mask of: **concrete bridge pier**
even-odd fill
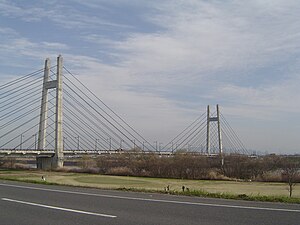
[[[36,160],[37,169],[44,170],[48,170],[62,168],[63,166],[64,161],[62,160],[58,160],[53,156],[38,156],[37,155]]]

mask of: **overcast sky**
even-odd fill
[[[14,76],[24,75],[43,67],[45,58],[50,57],[54,65],[56,56],[62,53],[65,66],[75,74],[105,102],[118,112],[125,120],[151,141],[157,140],[166,143],[206,110],[206,106],[219,104],[222,112],[247,148],[278,153],[300,153],[299,137],[300,125],[300,0],[254,0],[250,1],[232,0],[209,1],[203,0],[83,0],[46,1],[34,0],[19,1],[15,0],[0,0],[0,82],[4,83]]]

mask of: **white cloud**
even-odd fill
[[[38,43],[32,42],[28,39],[19,37],[20,38],[15,38],[10,40],[6,43],[0,44],[2,51],[6,53],[13,53],[14,56],[17,52],[18,53],[18,57],[27,56],[37,59],[44,58],[50,55],[51,56],[55,56],[57,51],[59,50],[60,51],[68,48],[67,45],[59,43],[55,43],[45,42]]]
[[[0,44],[3,54],[29,56],[36,59],[53,58],[59,53],[63,54],[67,67],[80,76],[82,80],[107,102],[124,115],[140,130],[147,130],[145,135],[155,139],[156,129],[171,136],[196,116],[196,112],[207,104],[220,103],[226,112],[233,116],[245,119],[250,119],[274,121],[283,118],[286,113],[300,113],[299,105],[290,102],[300,102],[298,87],[300,83],[299,72],[300,22],[298,16],[300,5],[297,1],[283,1],[279,0],[265,1],[208,1],[188,0],[166,1],[127,1],[119,0],[110,4],[138,4],[146,22],[154,24],[157,28],[155,32],[132,32],[131,27],[136,26],[135,22],[120,24],[105,19],[100,15],[90,15],[71,5],[62,4],[56,7],[45,8],[33,6],[31,11],[28,7],[19,7],[6,1],[0,2],[0,11],[4,16],[20,18],[27,21],[47,20],[56,25],[66,28],[66,33],[61,40],[38,42],[16,35],[11,28],[0,28],[0,33],[5,33],[11,37]],[[87,31],[78,34],[82,39],[82,45],[92,44],[93,52],[78,52],[79,47],[66,42],[69,29]],[[108,6],[102,7],[99,1],[85,1],[77,3],[84,7],[92,8],[99,6],[102,11],[111,10]],[[121,38],[98,32],[102,26],[119,30]],[[100,59],[104,55],[114,58],[113,62],[106,63]],[[254,134],[246,133],[251,139]],[[55,2],[48,4],[54,6]],[[142,9],[149,10],[144,13]]]
[[[277,1],[275,5],[269,4],[274,8],[252,11],[260,8],[260,2],[244,4],[245,3],[225,4],[205,3],[197,1],[181,1],[181,4],[173,4],[169,2],[163,7],[159,4],[161,14],[152,16],[151,20],[164,27],[165,31],[153,34],[133,34],[125,40],[116,44],[115,49],[122,50],[120,65],[126,68],[134,75],[139,84],[148,83],[154,86],[159,85],[170,90],[173,84],[195,84],[199,83],[200,87],[208,89],[200,83],[206,84],[205,80],[218,79],[217,86],[230,84],[235,79],[242,81],[252,75],[244,71],[272,67],[276,67],[277,63],[284,62],[290,54],[296,54],[300,44],[298,40],[299,29],[293,30],[299,24],[294,16],[298,5],[294,9],[286,6],[286,3]],[[279,85],[276,79],[272,80],[265,84],[258,84],[264,81],[264,76],[272,76],[269,74],[260,74],[254,91],[259,91],[262,85]],[[214,77],[214,73],[223,72],[227,75]],[[290,75],[291,84],[295,78]],[[282,13],[284,19],[276,13]],[[248,90],[242,86],[240,90]]]
[[[266,18],[254,18],[257,17],[263,17],[263,12],[254,12],[250,9],[256,8],[249,3],[223,4],[208,3],[200,1],[180,1],[182,4],[174,4],[170,3],[161,8],[162,14],[151,18],[167,30],[162,35],[158,34],[142,35],[136,36],[134,39],[130,38],[123,45],[129,45],[129,48],[136,52],[142,51],[146,57],[160,57],[161,53],[172,51],[172,57],[167,56],[165,60],[169,60],[169,64],[177,65],[178,61],[174,60],[184,58],[180,62],[181,66],[186,65],[186,67],[193,68],[199,72],[206,72],[221,71],[238,68],[243,68],[253,66],[262,66],[269,62],[273,62],[273,60],[292,50],[289,46],[299,46],[298,38],[289,35],[296,33],[289,24],[295,17],[288,18],[282,24],[280,15],[276,18],[266,16]],[[280,45],[285,51],[273,51]],[[186,54],[176,56],[176,50]],[[241,16],[236,8],[246,13]],[[282,12],[283,14],[290,13],[291,10]],[[141,48],[139,43],[145,43]],[[286,40],[287,35],[292,39]],[[270,22],[270,18],[275,20]]]
[[[116,71],[111,72],[116,79],[120,79],[125,82],[120,85],[122,94],[117,96],[127,96],[120,102],[128,102],[128,106],[133,103],[127,99],[132,99],[135,94],[139,94],[140,101],[145,100],[150,108],[156,104],[144,95],[156,92],[155,96],[172,111],[185,112],[180,106],[179,101],[169,95],[185,95],[190,89],[184,90],[179,87],[185,86],[199,89],[199,99],[189,99],[191,106],[202,97],[206,103],[200,102],[199,107],[212,102],[224,102],[224,111],[231,116],[247,119],[256,119],[260,121],[275,121],[284,118],[286,113],[300,113],[300,107],[296,104],[292,105],[290,101],[298,102],[300,98],[298,88],[300,82],[298,73],[299,61],[288,62],[290,56],[298,57],[300,24],[297,13],[300,5],[295,2],[277,1],[273,3],[269,2],[262,6],[262,1],[243,3],[236,1],[231,4],[225,3],[190,1],[180,1],[180,5],[172,2],[156,5],[160,13],[148,19],[164,29],[155,33],[138,33],[132,34],[123,41],[107,43],[118,53],[119,62]],[[281,79],[272,76],[273,71],[267,71],[271,68],[275,68],[282,63],[291,63],[289,67],[296,67],[282,72]],[[182,116],[178,114],[170,117],[170,126]],[[130,84],[137,87],[136,92],[133,87],[128,91],[125,87]],[[258,80],[247,83],[252,76]],[[157,115],[150,110],[149,117],[154,118],[153,115]],[[251,140],[254,134],[245,133]],[[267,147],[261,140],[257,142],[262,146]],[[165,125],[157,124],[159,130]],[[93,36],[93,41],[97,41],[97,36]],[[160,112],[161,118],[167,115]],[[141,88],[145,87],[141,94]],[[99,42],[103,41],[100,36]],[[283,123],[277,125],[282,127]],[[273,131],[269,131],[271,136]],[[188,115],[192,115],[190,111]],[[277,142],[277,146],[281,145]]]
[[[120,29],[121,28],[130,28],[130,26],[123,24],[119,24],[102,19],[100,15],[90,15],[83,13],[80,8],[75,8],[71,6],[75,3],[71,1],[66,4],[61,4],[61,2],[53,1],[47,1],[47,3],[43,3],[33,4],[32,2],[29,4],[24,4],[20,3],[18,4],[8,1],[3,0],[0,4],[0,14],[9,17],[16,18],[20,18],[24,21],[29,22],[38,22],[44,19],[51,21],[67,29],[95,29],[101,27],[112,27]]]
[[[57,50],[58,49],[62,50],[69,49],[69,45],[68,47],[66,44],[54,42],[42,42],[41,45],[45,47],[43,48],[55,49]]]
[[[129,36],[123,41],[116,42],[110,41],[106,42],[118,54],[119,62],[116,66],[112,66],[109,70],[106,84],[110,81],[116,81],[114,93],[120,93],[110,97],[109,102],[121,102],[124,107],[133,105],[134,100],[151,111],[128,114],[137,116],[141,113],[148,113],[148,117],[155,120],[153,115],[161,115],[156,121],[167,121],[171,128],[174,122],[184,118],[180,115],[194,115],[195,110],[188,112],[180,106],[180,101],[167,95],[185,95],[189,90],[180,87],[193,87],[197,86],[199,90],[199,99],[189,99],[191,106],[195,107],[195,100],[204,99],[205,103],[199,102],[197,109],[212,102],[224,102],[224,111],[231,116],[247,119],[253,119],[275,121],[284,117],[285,113],[291,112],[296,113],[300,112],[299,106],[290,104],[290,98],[298,102],[300,98],[297,88],[300,82],[296,69],[299,62],[291,66],[296,68],[284,71],[285,80],[273,78],[268,69],[276,67],[277,63],[285,62],[290,55],[295,55],[300,44],[298,38],[300,30],[296,12],[299,6],[280,1],[261,6],[261,2],[251,2],[247,4],[238,2],[231,4],[223,3],[192,1],[181,1],[179,5],[168,2],[156,5],[161,13],[147,18],[164,29],[156,33],[136,33]],[[181,112],[178,114],[169,115],[163,110],[158,110],[155,106],[164,104],[171,112]],[[106,43],[104,38],[96,35],[91,38],[100,43]],[[248,84],[246,80],[255,75],[258,80],[252,84]],[[164,125],[158,122],[155,126],[160,130],[164,130]],[[145,126],[154,124],[140,121]],[[252,74],[245,71],[252,71],[260,74]],[[265,73],[258,71],[266,67]],[[103,87],[99,95],[108,88]],[[127,85],[133,86],[129,91]],[[103,65],[99,69],[103,72]],[[98,77],[94,79],[102,79]]]
[[[14,30],[10,28],[6,27],[0,27],[0,33],[4,36],[13,36],[17,35],[17,32]]]

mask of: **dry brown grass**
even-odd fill
[[[253,182],[231,181],[221,181],[199,180],[170,179],[152,178],[121,176],[112,176],[91,174],[56,172],[32,171],[13,171],[15,170],[3,171],[0,170],[0,178],[5,179],[5,178],[23,181],[41,181],[41,177],[45,176],[47,182],[67,185],[84,186],[113,189],[120,188],[135,188],[157,190],[163,190],[169,184],[171,190],[180,191],[183,185],[191,190],[203,190],[214,193],[218,192],[222,193],[243,194],[249,195],[284,196],[288,196],[288,185],[284,183],[272,182]],[[294,197],[300,198],[300,186],[296,185],[293,194]]]

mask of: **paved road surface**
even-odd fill
[[[300,225],[300,205],[273,203],[264,203],[228,200],[163,195],[157,194],[111,191],[91,189],[18,183],[19,182],[0,181],[0,225],[43,225],[47,224],[56,225],[73,225],[77,224],[88,225],[98,224],[109,225],[128,225],[132,224],[141,225],[225,225],[225,224],[232,225]]]

